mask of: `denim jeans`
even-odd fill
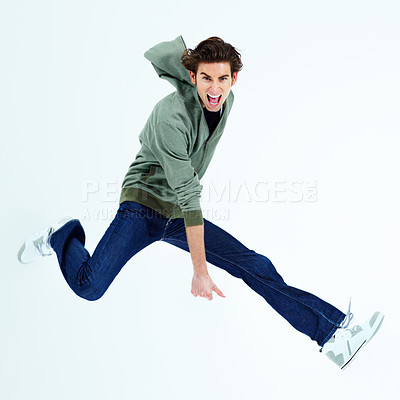
[[[50,237],[50,243],[56,254],[63,275],[69,286],[78,296],[91,301],[101,298],[124,265],[138,252],[152,243],[161,240],[189,252],[183,218],[174,219],[168,218],[148,207],[132,201],[126,201],[121,204],[113,220],[91,256],[85,248],[85,234],[79,219],[70,220]],[[322,346],[333,334],[345,317],[344,313],[315,295],[287,285],[270,260],[265,256],[249,249],[228,233],[208,220],[204,218],[204,235],[206,258],[207,262],[223,269],[233,276],[241,279],[252,289],[264,298],[270,306],[274,309],[296,329],[305,334]]]

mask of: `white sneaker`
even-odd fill
[[[47,256],[54,254],[54,252],[50,244],[50,239],[52,234],[68,222],[74,218],[71,217],[65,217],[58,220],[53,223],[48,227],[34,234],[27,240],[23,244],[18,252],[17,257],[20,262],[25,264],[33,262],[42,257]]]
[[[378,331],[384,319],[384,315],[380,312],[375,312],[372,317],[361,325],[356,325],[353,327],[348,329],[338,328],[331,338],[319,351],[323,353],[341,368],[342,370],[346,368],[358,353],[361,348],[367,344]]]

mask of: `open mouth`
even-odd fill
[[[208,102],[211,107],[215,107],[218,106],[222,97],[222,95],[216,96],[211,96],[207,94],[207,96]]]

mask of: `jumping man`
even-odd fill
[[[25,241],[18,253],[18,260],[25,264],[56,253],[61,271],[70,288],[80,297],[93,301],[101,298],[124,265],[140,250],[157,241],[163,241],[190,252],[194,270],[191,290],[191,294],[212,300],[213,292],[225,298],[208,273],[207,262],[225,270],[230,274],[241,279],[295,328],[309,337],[320,346],[320,350],[342,369],[350,363],[358,352],[375,334],[381,326],[384,315],[377,311],[362,325],[349,326],[353,316],[350,310],[345,314],[315,295],[287,285],[268,258],[248,248],[227,232],[203,217],[200,202],[202,186],[200,182],[214,154],[217,145],[223,133],[234,99],[231,87],[237,82],[238,74],[242,67],[241,56],[235,48],[218,37],[211,37],[203,41],[194,49],[188,49],[180,35],[175,40],[159,43],[144,54],[160,77],[170,82],[177,89],[156,104],[139,136],[141,146],[122,183],[118,212],[91,256],[85,248],[85,233],[79,220],[69,217],[60,219]]]

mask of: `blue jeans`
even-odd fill
[[[85,246],[85,234],[79,219],[73,219],[51,235],[50,244],[56,253],[62,273],[69,286],[78,296],[91,301],[101,298],[122,268],[135,254],[152,243],[161,240],[189,252],[183,218],[175,219],[167,218],[153,209],[132,201],[125,201],[120,205],[115,217],[98,244],[91,257]],[[345,317],[343,313],[317,296],[287,285],[267,257],[249,249],[228,233],[208,220],[204,218],[204,237],[207,262],[223,269],[235,277],[240,278],[251,288],[264,298],[267,302],[296,329],[305,334],[322,346],[333,334]]]

